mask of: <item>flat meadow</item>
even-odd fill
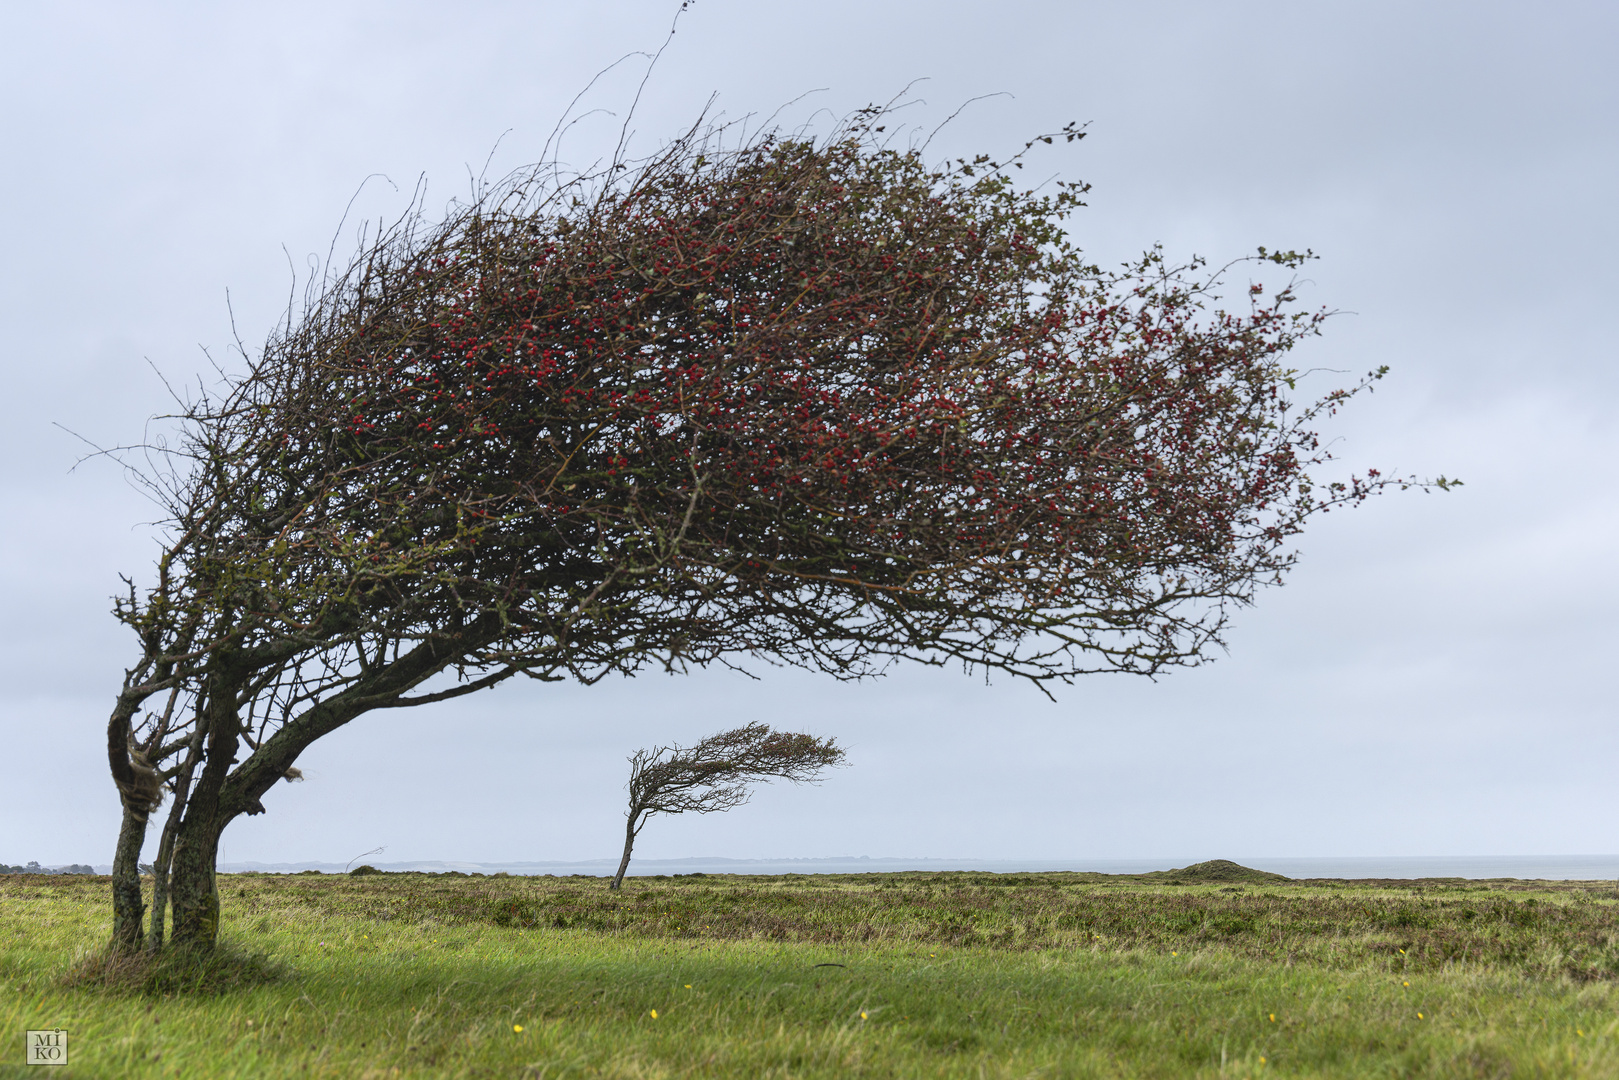
[[[76,875],[0,877],[0,1018],[7,1033],[0,1077],[990,1077],[1619,1077],[1619,897],[1612,882],[1289,881],[1227,864],[1153,875],[922,873],[872,875],[636,877],[612,894],[603,879],[403,874],[221,875],[222,945],[212,958],[109,963],[99,949],[110,933],[107,879]],[[21,1064],[25,1029],[66,1029],[70,1064],[47,1073]]]

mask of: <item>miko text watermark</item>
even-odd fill
[[[59,1066],[68,1064],[68,1032],[64,1029],[53,1029],[49,1030],[26,1030],[26,1057],[24,1062],[28,1065]]]

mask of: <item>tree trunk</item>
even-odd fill
[[[178,948],[211,949],[217,940],[220,905],[215,874],[219,830],[213,814],[198,814],[194,806],[189,808],[177,835],[169,883],[169,897],[172,910],[172,942]]]
[[[164,940],[164,926],[174,848],[178,827],[188,801],[193,773],[202,750],[205,727],[199,723],[187,748],[187,754],[174,781],[174,801],[162,832],[158,852],[153,865],[153,897],[147,943],[149,951],[156,953],[161,950]]]
[[[638,831],[636,819],[639,815],[632,810],[627,821],[625,843],[621,860],[615,877],[610,885],[610,890],[616,891],[620,889],[621,884],[631,860],[632,849]]]
[[[150,916],[150,923],[147,933],[147,950],[155,954],[163,948],[165,933],[165,918],[167,910],[169,873],[167,859],[172,853],[172,834],[166,830],[162,838],[157,861],[153,865],[153,895]]]
[[[145,816],[134,812],[125,806],[112,872],[113,914],[113,949],[120,952],[135,952],[141,945],[144,909],[138,859],[144,841],[147,823]]]
[[[113,928],[112,947],[114,951],[133,952],[139,948],[144,911],[138,861],[146,830],[148,808],[141,803],[141,793],[130,757],[130,718],[139,706],[139,698],[132,698],[126,686],[108,722],[107,737],[109,767],[114,783],[120,794],[122,817],[112,870]]]
[[[202,772],[186,803],[184,814],[176,831],[168,887],[172,918],[172,941],[176,947],[209,950],[217,940],[220,906],[215,875],[219,836],[233,815],[221,814],[221,792],[236,755],[240,729],[234,681],[211,674],[206,707],[207,732]]]
[[[162,832],[158,852],[153,865],[153,895],[147,941],[148,950],[155,953],[161,950],[164,942],[165,924],[175,838],[184,802],[185,793],[183,786],[177,793],[175,806]]]

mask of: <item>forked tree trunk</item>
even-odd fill
[[[112,872],[113,914],[113,950],[121,952],[135,952],[140,948],[143,932],[144,906],[138,860],[145,836],[147,823],[144,815],[138,815],[125,806]]]
[[[162,948],[164,899],[171,913],[169,941],[176,948],[209,949],[218,941],[220,907],[215,866],[221,833],[237,815],[263,813],[261,799],[272,784],[286,776],[301,750],[368,709],[343,698],[313,705],[295,734],[284,728],[258,747],[243,769],[248,772],[231,780],[242,732],[237,700],[242,678],[234,658],[217,655],[205,683],[201,712],[187,757],[174,782],[174,805],[159,848],[150,942],[153,951]],[[429,642],[391,665],[365,687],[344,691],[348,698],[367,702],[370,692],[385,698],[402,694],[433,675],[464,649],[496,640],[504,625],[498,615],[482,616],[459,643]],[[133,869],[140,845],[137,839],[129,864]],[[133,923],[138,941],[140,914],[137,908]],[[202,767],[192,787],[193,767],[200,761]],[[275,751],[266,755],[263,747],[274,743]]]

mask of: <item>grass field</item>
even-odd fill
[[[1497,882],[1284,882],[1224,868],[1202,875],[975,874],[633,878],[614,896],[600,879],[376,875],[221,876],[223,958],[215,964],[110,969],[93,955],[109,933],[106,879],[72,876],[0,876],[0,1077],[1261,1077],[1619,1077],[1619,900],[1611,883]],[[71,1064],[48,1072],[21,1065],[25,1029],[67,1029]]]

